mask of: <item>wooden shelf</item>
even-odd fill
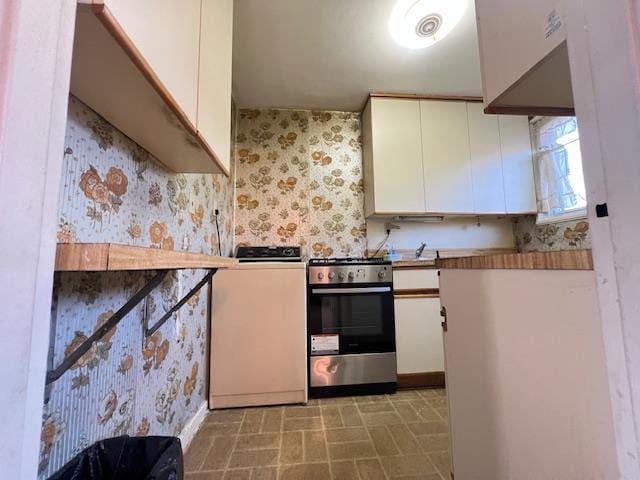
[[[144,247],[140,247],[109,243],[78,243],[74,244],[57,244],[55,270],[68,272],[77,271],[113,271],[156,270],[192,268],[194,269],[227,268],[237,264],[237,260],[232,258]]]
[[[512,269],[535,270],[593,270],[592,250],[573,250],[567,251],[537,252],[496,255],[443,259],[436,260],[436,267],[442,269]]]

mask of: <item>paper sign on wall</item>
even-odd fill
[[[311,354],[320,354],[339,353],[339,335],[335,334],[327,334],[323,335],[311,335]]]
[[[559,5],[552,10],[546,15],[544,25],[544,30],[545,40],[549,39],[552,36],[557,32],[563,29],[564,26],[561,14],[561,6]]]

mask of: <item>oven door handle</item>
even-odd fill
[[[354,288],[334,288],[312,289],[311,292],[313,294],[323,295],[338,294],[356,294],[379,293],[384,293],[391,292],[391,287],[376,287]]]

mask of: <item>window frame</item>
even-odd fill
[[[536,116],[529,119],[530,132],[532,149],[532,157],[536,199],[536,224],[540,225],[561,223],[570,221],[583,220],[588,218],[588,205],[578,208],[566,211],[558,215],[549,215],[539,210],[540,205],[539,194],[541,190],[541,181],[540,168],[538,158],[539,151],[538,146],[538,142],[535,123],[550,117],[542,116]]]

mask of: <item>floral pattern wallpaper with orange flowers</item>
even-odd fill
[[[236,245],[301,245],[304,257],[330,257],[363,256],[366,249],[366,224],[363,211],[363,181],[360,114],[348,112],[261,109],[257,110],[240,110],[237,120],[236,149],[236,220],[235,235]]]
[[[207,293],[206,286],[154,334],[145,339],[142,329],[143,312],[146,307],[151,323],[169,309],[207,273],[201,270],[180,270],[170,273],[158,288],[106,335],[52,386],[45,401],[41,440],[40,478],[47,478],[85,447],[102,438],[120,435],[178,435],[206,399]],[[219,175],[174,174],[167,171],[148,153],[75,98],[70,97],[59,211],[58,242],[109,242],[218,255],[218,244],[214,210],[219,209],[222,255],[231,255],[233,247],[233,181]],[[102,273],[64,273],[56,275],[52,313],[51,367],[57,365],[140,289],[151,272],[106,272]]]
[[[589,223],[585,220],[572,221],[544,224],[536,224],[536,217],[532,215],[514,218],[513,223],[513,227],[516,247],[519,252],[546,251],[571,250],[574,249],[591,249],[591,242],[589,228]]]

